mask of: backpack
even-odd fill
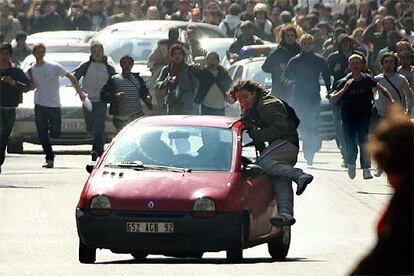
[[[300,123],[300,120],[297,115],[295,111],[288,103],[283,100],[279,98],[278,98],[284,105],[287,112],[288,118],[289,120],[293,121],[295,128],[297,129]]]

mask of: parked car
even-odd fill
[[[53,45],[59,44],[64,45],[64,44],[81,43],[88,43],[90,39],[94,36],[96,32],[90,31],[52,31],[48,32],[41,32],[32,34],[27,36],[26,43],[30,48],[37,43],[43,43],[47,47],[52,44]]]
[[[86,131],[82,105],[80,100],[70,82],[67,78],[61,78],[60,83],[61,116],[62,120],[61,135],[58,139],[51,138],[51,142],[54,144],[68,145],[87,144],[92,143],[93,135]],[[16,111],[16,119],[7,148],[8,153],[19,153],[23,152],[23,142],[36,143],[40,143],[35,125],[34,112],[34,95],[35,91],[30,91],[23,94],[23,103],[19,105]],[[72,71],[78,67],[81,63],[89,59],[89,54],[85,53],[47,53],[45,57],[45,61],[51,61],[56,62],[65,67],[68,71]],[[117,133],[113,125],[111,116],[107,115],[106,124],[106,133],[108,141]],[[34,56],[30,55],[22,62],[22,69],[26,72],[35,61]]]
[[[271,91],[272,85],[272,78],[271,74],[264,72],[261,68],[266,58],[267,57],[254,57],[240,60],[231,65],[228,70],[230,75],[234,81],[243,80],[254,80],[260,83]],[[333,113],[333,108],[331,103],[326,99],[327,91],[322,79],[321,80],[321,104],[319,122],[319,126],[318,128],[320,136],[323,140],[331,140],[336,138],[336,133],[334,124]]]
[[[148,254],[156,254],[185,257],[189,256],[201,258],[204,252],[214,252],[226,250],[228,260],[242,260],[243,249],[266,243],[273,259],[285,259],[289,249],[291,234],[290,227],[279,228],[271,225],[268,220],[277,213],[276,202],[273,194],[270,180],[254,162],[256,157],[256,152],[242,123],[234,118],[219,116],[194,116],[152,116],[136,120],[123,129],[108,147],[96,165],[90,163],[86,168],[90,174],[83,189],[76,210],[76,220],[79,239],[79,262],[84,263],[94,263],[96,258],[96,250],[104,248],[116,253],[130,253],[136,260],[143,261]]]

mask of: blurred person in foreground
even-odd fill
[[[259,84],[253,81],[238,81],[230,91],[230,94],[234,100],[239,102],[243,113],[241,120],[253,142],[256,149],[260,154],[256,162],[271,179],[272,184],[277,203],[278,214],[270,219],[270,224],[280,227],[293,225],[295,222],[293,211],[293,196],[292,181],[297,183],[297,188],[296,195],[301,195],[304,191],[309,183],[313,181],[313,176],[304,172],[300,169],[294,167],[297,161],[297,157],[299,150],[299,139],[297,129],[299,122],[294,110],[287,104],[281,100],[273,96]]]
[[[350,275],[413,275],[413,204],[413,166],[414,125],[404,113],[402,108],[397,105],[392,105],[389,110],[386,117],[379,125],[370,136],[368,145],[368,149],[379,166],[383,168],[394,191],[394,193],[385,211],[382,215],[377,225],[377,243],[371,251],[357,266]]]

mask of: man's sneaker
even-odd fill
[[[383,173],[384,171],[380,168],[378,168],[375,173],[374,176],[376,177],[380,177]]]
[[[348,164],[348,176],[352,179],[354,179],[356,175],[356,166],[354,165]]]
[[[363,169],[363,179],[372,179],[373,177],[371,174],[370,169]]]
[[[46,162],[41,166],[44,168],[53,168],[54,166],[54,160],[46,160]]]
[[[295,224],[296,221],[292,216],[288,215],[280,214],[270,219],[270,223],[274,226],[281,227],[286,226],[290,226],[294,224]]]
[[[300,176],[299,177],[297,183],[297,188],[296,195],[301,195],[304,191],[306,189],[307,185],[311,183],[313,179],[313,176],[305,173]]]
[[[99,156],[97,152],[96,151],[92,151],[91,154],[92,161],[96,161],[97,160]]]

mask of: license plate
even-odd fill
[[[158,222],[127,222],[126,225],[126,232],[143,233],[173,233],[174,231],[174,224],[172,223]]]
[[[62,121],[62,129],[67,130],[81,130],[85,129],[85,122],[82,120],[69,120],[65,121]]]

